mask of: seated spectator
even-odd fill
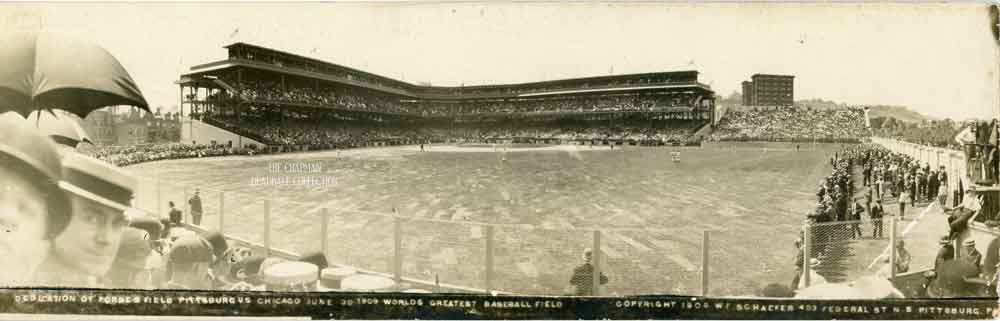
[[[214,259],[211,245],[204,239],[195,235],[190,235],[179,238],[175,241],[169,255],[167,263],[167,277],[168,281],[166,285],[167,289],[201,289],[205,290],[212,289],[212,281],[210,271],[210,266]]]
[[[110,282],[110,287],[123,289],[138,288],[149,288],[152,280],[148,277],[144,279],[141,272],[145,270],[147,261],[152,252],[149,240],[149,234],[144,230],[132,227],[124,229],[117,254],[109,272],[107,277]]]

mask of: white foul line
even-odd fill
[[[901,234],[901,237],[907,235],[917,223],[921,221],[926,214],[937,204],[937,202],[933,202],[925,208],[917,218],[916,220],[910,222],[906,227]],[[869,270],[884,256],[886,256],[890,250],[890,247],[895,245],[889,243],[879,256],[874,259],[873,262],[866,268]],[[895,220],[897,218],[895,216],[891,219]]]

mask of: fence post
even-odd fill
[[[896,235],[897,223],[898,217],[894,217],[889,221],[891,221],[890,228],[890,243],[889,245],[890,249],[889,254],[890,274],[890,278],[894,278],[896,275],[895,267],[896,261],[896,251],[895,247],[896,241]]]
[[[708,296],[709,290],[709,240],[710,242],[708,229],[703,231],[702,250],[702,260],[701,264],[702,268],[701,278],[702,296]]]
[[[219,204],[218,231],[222,234],[224,234],[225,218],[225,201],[224,203],[225,195],[225,191],[221,191],[219,195]]]
[[[592,259],[594,268],[592,278],[592,295],[596,296],[600,295],[600,283],[602,272],[601,267],[601,233],[598,229],[593,232],[593,240]]]
[[[183,204],[183,208],[185,209],[184,214],[185,218],[184,221],[190,223],[188,224],[194,225],[192,220],[193,218],[190,205],[188,201],[189,188],[185,185],[183,189],[183,196],[181,200],[180,200]]]
[[[271,200],[269,198],[264,200],[264,248],[265,255],[271,255],[270,225],[271,227],[270,212],[270,204]]]
[[[158,176],[155,180],[156,184],[156,192],[157,196],[156,205],[155,207],[157,216],[160,218],[164,217],[163,213],[162,196],[162,183],[159,177]]]
[[[321,253],[330,258],[328,251],[328,231],[329,217],[327,208],[323,208],[321,214],[322,220],[321,224],[320,247]]]
[[[485,272],[485,288],[488,295],[493,289],[494,259],[495,226],[490,225],[486,227],[486,252],[485,265],[486,263]]]
[[[810,278],[810,267],[812,240],[812,222],[803,225],[803,250],[804,252],[802,266],[803,275],[802,276],[805,287],[809,286],[811,281]]]
[[[394,278],[398,287],[402,279],[401,275],[402,273],[402,236],[401,219],[397,214],[394,218],[394,253],[393,268]]]

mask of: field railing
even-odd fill
[[[156,218],[168,218],[170,200],[184,214],[183,222],[195,231],[217,230],[233,242],[249,248],[255,253],[291,259],[307,253],[321,252],[336,266],[350,266],[362,273],[379,275],[395,280],[399,290],[404,290],[405,285],[444,292],[549,295],[624,295],[647,294],[703,295],[745,295],[762,287],[763,279],[734,286],[741,277],[744,262],[734,258],[747,248],[738,231],[624,226],[574,226],[569,223],[522,224],[472,221],[458,213],[427,213],[419,208],[404,208],[382,212],[366,211],[338,205],[337,201],[306,203],[275,194],[261,195],[178,184],[156,177],[142,177],[132,206]],[[201,221],[195,222],[189,202],[195,190],[199,191],[202,209]],[[584,262],[585,248],[594,253],[590,266],[596,273],[574,273]],[[574,276],[592,278],[587,282],[571,282]],[[583,284],[588,290],[575,289],[571,283]],[[611,279],[600,286],[601,274]],[[789,272],[779,268],[781,274]]]

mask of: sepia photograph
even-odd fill
[[[998,317],[1000,278],[1000,23],[997,6],[988,3],[598,2],[6,2],[0,8],[0,314],[102,315],[301,316],[331,319],[586,319],[599,318],[770,319],[981,319]]]

